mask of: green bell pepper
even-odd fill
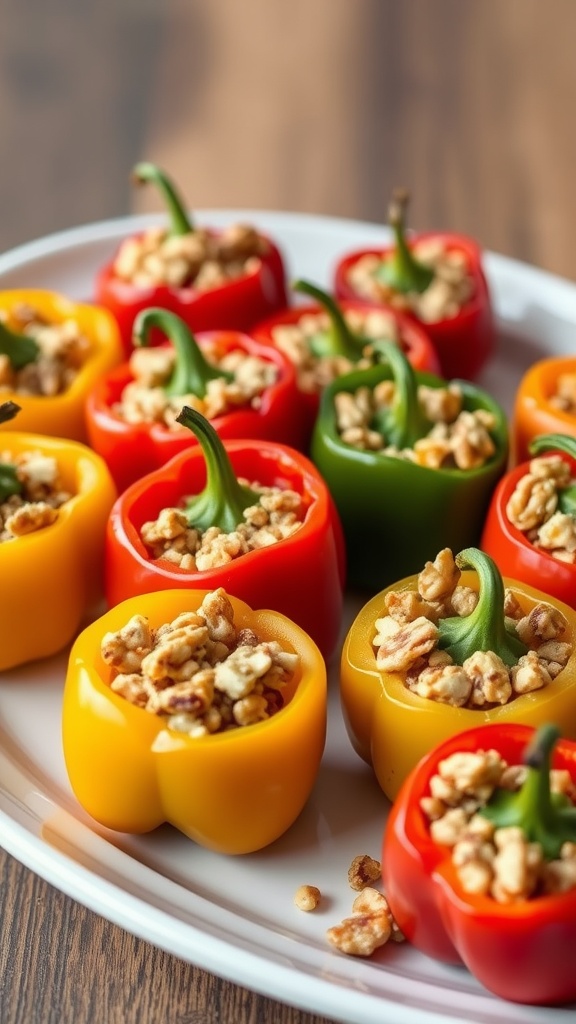
[[[330,489],[343,524],[348,556],[348,581],[352,587],[377,591],[392,581],[419,571],[423,564],[446,546],[456,551],[478,545],[484,519],[494,487],[506,469],[508,456],[508,430],[505,412],[489,394],[466,380],[449,382],[430,374],[414,370],[397,346],[382,344],[381,352],[386,361],[370,369],[356,370],[334,381],[323,394],[311,444],[311,456]],[[433,468],[381,451],[362,450],[344,442],[338,430],[335,401],[340,392],[354,393],[360,388],[373,389],[387,379],[395,384],[395,396],[391,405],[378,413],[368,427],[379,432],[387,444],[399,449],[412,448],[417,439],[425,437],[434,425],[423,416],[417,393],[419,385],[441,389],[456,383],[462,392],[462,409],[468,411],[485,410],[493,415],[494,425],[490,432],[495,451],[480,467],[467,469],[452,467]]]

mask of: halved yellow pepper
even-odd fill
[[[21,409],[18,419],[18,429],[86,442],[87,434],[85,423],[85,401],[97,379],[122,362],[123,352],[118,326],[113,316],[101,307],[75,302],[55,292],[39,289],[21,289],[0,291],[0,311],[7,314],[9,325],[11,311],[21,304],[31,307],[48,322],[57,324],[67,320],[75,320],[80,332],[90,342],[90,352],[68,388],[64,392],[51,396],[29,394],[1,389],[2,401],[16,401]],[[0,424],[0,430],[8,429]]]
[[[104,538],[109,514],[116,497],[116,490],[106,464],[99,456],[86,446],[78,442],[14,431],[0,434],[0,451],[14,457],[25,452],[38,452],[57,461],[62,488],[73,496],[59,508],[57,520],[49,526],[0,544],[0,671],[29,661],[51,655],[64,648],[74,637],[91,605],[102,598]]]
[[[110,688],[112,673],[101,657],[100,648],[105,633],[122,628],[135,613],[146,616],[154,629],[185,611],[198,610],[208,590],[158,591],[121,602],[85,629],[71,650],[63,703],[63,749],[70,782],[78,801],[91,816],[110,829],[132,833],[146,833],[167,821],[199,844],[220,853],[239,854],[256,851],[273,842],[291,826],[305,805],[315,781],[325,743],[327,678],[325,663],[316,645],[300,627],[279,613],[267,610],[252,611],[245,603],[229,595],[237,629],[251,628],[261,640],[278,640],[284,649],[299,653],[299,670],[282,691],[285,703],[280,711],[258,724],[196,738],[169,729],[162,718],[132,704]]]
[[[504,577],[503,586],[512,588],[525,615],[539,602],[546,602],[562,612],[567,622],[565,641],[572,645],[572,654],[567,664],[551,683],[544,688],[518,696],[506,704],[485,710],[451,706],[415,694],[405,686],[403,673],[377,670],[375,649],[371,643],[376,635],[375,620],[386,614],[385,599],[386,593],[418,590],[418,574],[395,583],[370,599],[359,612],[348,632],[342,651],[340,680],[342,709],[349,737],[355,750],[373,769],[380,786],[389,799],[394,800],[405,777],[424,755],[454,734],[489,723],[517,722],[536,727],[546,722],[556,723],[568,739],[576,740],[576,612],[565,604],[529,586]],[[459,583],[479,591],[479,578],[475,571],[463,571]]]

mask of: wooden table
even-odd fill
[[[392,186],[405,183],[412,191],[411,221],[418,228],[443,228],[475,235],[485,247],[574,278],[576,214],[573,171],[576,165],[574,40],[576,8],[572,0],[487,0],[463,4],[460,0],[292,0],[289,5],[256,0],[128,0],[81,6],[69,0],[39,8],[32,0],[5,0],[0,39],[0,129],[3,147],[0,199],[0,250],[46,233],[138,209],[159,208],[153,195],[131,195],[128,172],[137,159],[153,159],[171,171],[192,206],[279,209],[383,220]],[[233,1024],[322,1024],[322,1018],[284,1006],[218,979],[146,944],[73,902],[0,851],[0,1018],[3,1024]]]

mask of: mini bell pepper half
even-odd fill
[[[64,648],[74,637],[83,619],[103,594],[103,563],[106,523],[116,495],[112,480],[103,460],[82,443],[25,432],[9,431],[0,435],[0,504],[14,494],[20,493],[21,486],[14,460],[23,454],[32,453],[56,462],[60,486],[72,496],[59,507],[56,520],[43,528],[0,542],[0,573],[2,580],[0,603],[0,670],[6,670],[33,660],[50,656]],[[15,402],[0,406],[0,422],[8,423],[19,410]]]
[[[3,355],[16,370],[36,361],[40,353],[39,345],[32,337],[13,326],[19,308],[26,308],[35,313],[47,325],[56,327],[69,321],[76,323],[79,332],[88,342],[87,353],[70,383],[64,390],[53,394],[33,394],[27,390],[18,391],[0,385],[0,398],[16,401],[21,409],[17,426],[22,430],[86,442],[85,405],[88,396],[100,378],[120,363],[123,353],[117,326],[110,313],[95,306],[76,303],[61,295],[47,290],[19,289],[0,292],[0,359]]]
[[[374,304],[376,295],[380,294],[384,303],[399,303],[409,317],[421,325],[431,339],[438,354],[442,375],[448,378],[457,377],[475,380],[495,350],[496,338],[489,289],[482,265],[482,255],[479,245],[470,237],[444,232],[419,232],[406,237],[405,216],[408,197],[404,190],[396,190],[390,208],[389,220],[395,237],[394,245],[354,251],[348,254],[337,263],[334,276],[334,293],[339,300],[363,299]],[[434,314],[423,318],[409,308],[409,296],[430,292],[435,287],[434,274],[430,267],[418,258],[418,248],[436,243],[446,252],[460,255],[471,283],[471,293],[452,315]],[[368,260],[370,264],[368,289],[360,288],[355,280],[358,268]]]
[[[556,1005],[576,1000],[576,978],[570,953],[576,942],[576,888],[504,903],[489,894],[471,893],[463,888],[452,860],[450,847],[434,842],[420,801],[430,795],[430,783],[442,762],[459,752],[495,751],[510,765],[527,764],[527,779],[516,793],[499,789],[481,812],[496,824],[521,827],[530,842],[539,842],[550,859],[557,857],[562,841],[576,842],[576,807],[550,794],[549,768],[565,770],[576,786],[576,744],[566,738],[556,742],[558,731],[544,726],[537,730],[526,725],[506,721],[470,728],[437,745],[411,772],[392,808],[385,829],[382,858],[384,883],[393,916],[409,942],[427,955],[449,963],[463,963],[485,987],[501,998],[524,1004]]]
[[[480,546],[495,559],[501,571],[507,575],[541,589],[572,607],[576,607],[576,563],[556,557],[548,550],[535,544],[528,535],[511,521],[507,511],[508,505],[518,485],[530,472],[530,462],[523,462],[505,475],[498,483],[491,499],[483,530]],[[529,455],[534,456],[556,454],[566,463],[571,479],[576,479],[576,437],[557,434],[548,434],[535,437],[529,444]],[[576,519],[576,486],[572,483],[559,490],[554,509]],[[576,530],[572,527],[570,541],[576,544]],[[532,509],[527,509],[529,516]]]
[[[122,248],[98,273],[95,285],[95,300],[108,309],[116,317],[127,356],[132,348],[132,327],[137,314],[151,306],[160,306],[181,316],[193,331],[226,330],[247,331],[257,322],[285,306],[287,301],[284,263],[280,249],[270,238],[260,235],[260,250],[242,274],[201,289],[195,282],[196,271],[191,272],[189,279],[180,284],[144,284],[119,276],[115,267]],[[193,238],[198,229],[187,213],[174,185],[162,170],[150,163],[139,163],[134,169],[133,176],[136,183],[153,183],[160,191],[166,204],[169,216],[167,239]],[[222,237],[223,231],[208,229],[202,233],[215,241]]]
[[[464,411],[484,410],[493,417],[494,425],[490,432],[495,452],[481,465],[466,470],[453,466],[433,468],[381,451],[362,450],[343,441],[337,425],[336,403],[340,393],[354,394],[358,389],[373,390],[386,380],[394,382],[396,397],[384,419],[372,425],[397,450],[410,448],[432,428],[432,424],[424,420],[418,397],[418,387],[447,388],[448,382],[429,374],[413,371],[407,359],[396,346],[382,343],[387,362],[372,368],[354,371],[330,384],[324,392],[311,443],[311,458],[324,478],[333,497],[343,525],[347,550],[348,580],[350,585],[374,591],[386,583],[415,571],[439,550],[447,546],[456,550],[479,542],[485,515],[495,485],[506,469],[508,454],[508,434],[505,414],[497,402],[483,390],[468,381],[454,381],[461,389]]]
[[[326,486],[313,465],[304,456],[290,448],[271,441],[242,440],[222,442],[212,425],[194,410],[184,408],[179,419],[199,441],[172,459],[167,465],[134,483],[118,498],[109,519],[106,550],[106,592],[109,605],[151,590],[221,586],[253,607],[273,607],[294,621],[312,637],[327,659],[336,650],[343,608],[345,553],[339,520]],[[213,525],[228,533],[242,521],[243,510],[257,502],[257,496],[238,481],[238,477],[252,484],[293,490],[301,496],[306,511],[302,524],[292,535],[260,549],[249,551],[223,565],[200,571],[187,571],[163,558],[153,559],[140,536],[142,525],[157,518],[163,508],[184,508],[190,525],[204,531]]]
[[[273,439],[297,448],[301,448],[305,440],[305,427],[301,414],[302,402],[296,385],[293,366],[282,354],[238,331],[201,332],[196,338],[181,318],[166,310],[152,307],[138,315],[134,327],[134,335],[138,344],[146,344],[152,331],[158,328],[175,350],[176,360],[172,376],[162,388],[168,396],[182,396],[182,406],[189,395],[204,399],[210,379],[227,377],[227,373],[213,365],[203,353],[214,343],[222,355],[237,351],[263,360],[274,368],[277,374],[276,380],[250,405],[239,405],[214,418],[213,425],[222,438],[252,438]],[[90,444],[105,460],[120,491],[136,480],[163,465],[177,453],[189,447],[195,440],[183,427],[169,427],[163,422],[128,422],[115,411],[125,389],[135,379],[129,365],[124,363],[97,381],[86,403],[87,428]]]
[[[125,601],[88,626],[76,641],[70,656],[63,701],[63,748],[69,779],[78,801],[93,818],[110,829],[132,833],[147,833],[167,821],[200,845],[224,854],[243,854],[259,850],[281,836],[297,818],[312,791],[324,747],[326,724],[326,667],[317,648],[305,632],[277,611],[253,610],[235,597],[229,596],[237,629],[250,629],[263,641],[279,641],[284,649],[299,654],[299,668],[283,692],[284,706],[268,719],[249,726],[196,738],[169,728],[164,719],[133,704],[110,688],[112,672],[101,656],[100,646],[105,633],[121,629],[134,615],[145,616],[154,629],[181,614],[199,609],[207,590],[181,589],[148,594]]]
[[[352,370],[359,361],[370,362],[378,361],[378,343],[352,328],[346,318],[346,314],[355,313],[368,319],[372,313],[380,314],[385,311],[398,335],[400,345],[414,369],[435,373],[441,372],[436,350],[424,329],[392,307],[374,306],[355,300],[336,302],[333,297],[308,281],[298,280],[292,286],[294,291],[307,295],[314,301],[286,309],[254,327],[251,333],[258,340],[275,347],[279,347],[290,357],[290,352],[278,340],[278,334],[284,328],[298,327],[312,318],[327,314],[329,318],[329,328],[319,327],[317,333],[306,337],[306,364],[303,368],[294,360],[297,381],[302,395],[307,425],[305,433],[309,442],[319,409],[321,391],[324,385],[310,379],[312,366],[320,367],[325,360],[340,362],[345,368],[338,375]]]
[[[349,737],[355,750],[373,769],[380,786],[391,801],[395,799],[402,783],[417,762],[434,747],[454,734],[481,724],[519,722],[536,727],[546,721],[554,722],[570,738],[576,740],[576,613],[565,604],[526,584],[501,576],[493,560],[479,549],[468,549],[456,557],[457,565],[475,567],[462,572],[460,583],[479,593],[477,608],[467,616],[441,619],[439,625],[445,647],[458,665],[478,651],[495,651],[508,666],[527,651],[507,629],[504,611],[504,587],[511,587],[526,616],[538,603],[543,602],[562,612],[567,622],[565,642],[571,645],[572,653],[562,671],[543,689],[517,695],[507,703],[486,708],[458,707],[421,696],[405,686],[405,673],[378,670],[373,642],[376,632],[375,622],[385,613],[387,595],[392,592],[417,591],[418,575],[401,580],[370,599],[359,612],[349,630],[343,646],[340,673],[341,703]]]
[[[535,362],[523,375],[516,392],[511,425],[511,444],[515,463],[526,461],[530,456],[529,443],[540,434],[559,434],[576,436],[576,407],[571,404],[564,405],[559,398],[560,381],[564,378],[576,382],[576,360],[574,357],[552,357]],[[576,383],[572,388],[576,391]]]

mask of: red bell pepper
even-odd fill
[[[175,588],[220,588],[256,607],[269,608],[287,615],[311,636],[327,659],[336,648],[342,616],[345,556],[341,527],[329,491],[314,466],[304,456],[289,447],[266,440],[240,440],[223,443],[209,422],[197,412],[185,407],[178,420],[193,431],[199,442],[173,458],[167,465],[130,486],[117,500],[109,519],[106,556],[106,596],[110,607],[137,594]],[[163,508],[184,508],[190,525],[203,531],[217,525],[227,534],[242,521],[244,509],[258,501],[253,492],[238,483],[238,478],[267,487],[289,488],[300,494],[306,510],[302,524],[290,537],[232,559],[228,564],[201,571],[187,571],[162,558],[154,560],[140,536],[142,525],[157,518]]]
[[[181,318],[166,310],[151,308],[138,316],[135,326],[135,337],[144,345],[153,329],[160,328],[176,349],[176,362],[173,373],[163,389],[174,397],[182,395],[182,406],[190,393],[204,399],[209,379],[227,376],[207,360],[202,351],[214,342],[223,355],[236,349],[270,363],[277,369],[277,380],[261,394],[258,403],[238,407],[214,418],[213,425],[222,438],[259,438],[276,440],[299,449],[306,441],[304,418],[301,414],[302,403],[291,362],[281,353],[237,331],[201,332],[195,340]],[[119,490],[165,463],[177,453],[190,447],[195,440],[185,428],[171,427],[159,422],[128,423],[114,409],[125,389],[134,379],[129,363],[125,363],[97,381],[86,403],[87,430],[91,447],[105,459]]]
[[[347,322],[346,315],[351,313],[367,319],[372,315],[386,313],[391,319],[392,327],[407,358],[415,369],[436,374],[440,373],[440,363],[434,346],[423,328],[392,307],[371,305],[354,299],[337,303],[332,296],[306,281],[298,280],[293,285],[294,290],[309,295],[315,302],[286,309],[255,326],[251,333],[255,338],[274,347],[280,347],[275,335],[279,328],[302,325],[312,317],[329,317],[329,329],[320,325],[316,335],[307,337],[308,359],[319,371],[324,360],[342,361],[339,375],[357,367],[362,359],[367,365],[378,358],[378,342],[360,332],[356,333]],[[306,418],[306,435],[310,437],[318,414],[322,387],[318,382],[299,380],[301,367],[295,362],[296,375],[302,395]],[[309,367],[305,367],[308,377],[310,377]]]
[[[495,489],[491,499],[481,538],[481,547],[495,560],[503,574],[533,586],[564,602],[576,609],[576,563],[561,560],[542,547],[536,546],[525,532],[520,529],[511,521],[507,512],[507,506],[520,481],[527,477],[530,472],[530,462],[523,462],[502,477]],[[568,465],[571,479],[576,479],[576,438],[567,435],[548,434],[533,438],[527,449],[533,456],[555,453]],[[576,517],[576,486],[571,484],[558,490],[556,510]]]
[[[98,274],[95,285],[95,301],[110,310],[117,320],[127,356],[132,349],[132,327],[137,314],[150,306],[159,306],[179,314],[194,331],[225,329],[248,330],[258,321],[287,304],[284,261],[280,250],[270,238],[260,235],[262,250],[242,274],[208,289],[196,287],[193,277],[178,286],[167,284],[142,286],[118,276],[115,268],[120,249]],[[184,209],[183,203],[166,175],[152,164],[142,163],[135,166],[134,175],[136,182],[154,182],[162,191],[170,216],[169,237],[178,237],[193,233],[196,229]],[[208,229],[208,236],[217,244],[224,232]]]
[[[563,842],[576,842],[576,808],[565,798],[551,797],[549,779],[550,751],[559,734],[555,727],[545,726],[536,732],[530,726],[508,723],[480,726],[454,736],[439,745],[419,762],[405,781],[388,817],[383,844],[383,878],[390,907],[399,928],[414,946],[428,955],[450,963],[463,962],[479,981],[498,996],[520,1003],[557,1004],[576,999],[576,979],[571,952],[576,945],[576,889],[503,903],[491,895],[466,892],[459,879],[448,847],[434,841],[420,800],[430,795],[430,782],[442,761],[454,753],[495,750],[509,765],[528,764],[527,778],[521,789],[513,792],[497,789],[480,813],[499,827],[505,825],[521,827],[530,842],[540,842],[546,859],[556,859]],[[563,739],[554,750],[552,767],[566,770],[576,785],[576,743]]]
[[[375,304],[374,296],[367,298],[361,294],[351,278],[359,263],[367,257],[375,257],[374,289],[381,293],[383,302],[400,305],[409,317],[423,328],[431,339],[439,356],[442,376],[448,379],[454,378],[475,379],[495,349],[495,331],[488,287],[482,266],[481,251],[477,243],[470,238],[462,235],[440,232],[427,232],[411,234],[409,245],[405,236],[404,218],[407,196],[400,192],[391,205],[390,220],[395,236],[395,246],[374,247],[350,252],[336,264],[334,279],[334,291],[339,300],[363,300]],[[462,253],[472,285],[472,293],[455,315],[423,321],[408,308],[407,296],[424,292],[430,285],[432,279],[430,268],[416,259],[415,249],[422,244],[438,241],[446,252]]]

